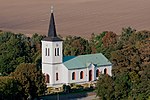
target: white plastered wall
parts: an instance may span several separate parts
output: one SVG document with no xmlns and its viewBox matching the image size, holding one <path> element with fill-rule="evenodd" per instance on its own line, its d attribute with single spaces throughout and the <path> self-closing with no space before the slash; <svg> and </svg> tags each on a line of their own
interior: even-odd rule
<svg viewBox="0 0 150 100">
<path fill-rule="evenodd" d="M 62 64 L 57 64 L 53 65 L 47 64 L 43 64 L 42 70 L 46 76 L 47 73 L 49 76 L 49 83 L 47 83 L 48 88 L 49 87 L 53 86 L 58 85 L 68 84 L 68 69 Z M 58 80 L 56 80 L 56 73 L 58 73 Z"/>
<path fill-rule="evenodd" d="M 103 74 L 104 74 L 104 70 L 106 67 L 107 71 L 107 74 L 111 76 L 112 76 L 112 66 L 110 65 L 106 66 L 102 66 L 95 68 L 98 69 L 99 69 L 100 73 Z"/>
<path fill-rule="evenodd" d="M 42 73 L 46 75 L 47 73 L 49 76 L 49 83 L 47 83 L 47 85 L 48 87 L 52 85 L 53 83 L 54 85 L 54 82 L 53 79 L 54 81 L 53 76 L 53 66 L 49 64 L 42 64 Z"/>
<path fill-rule="evenodd" d="M 50 41 L 42 41 L 42 63 L 52 63 L 50 64 L 55 63 L 62 63 L 62 55 L 63 57 L 62 52 L 62 41 L 58 41 L 54 42 Z M 59 56 L 55 56 L 55 48 L 59 48 L 59 53 L 60 55 Z M 46 47 L 48 51 L 48 47 L 49 49 L 49 56 L 46 56 Z"/>
<path fill-rule="evenodd" d="M 89 76 L 90 78 L 89 73 L 89 71 L 92 70 L 92 80 L 90 81 L 94 81 L 99 78 L 96 77 L 96 71 L 98 68 L 102 75 L 103 73 L 104 75 L 104 71 L 105 67 L 107 70 L 107 74 L 111 76 L 112 76 L 112 71 L 111 73 L 112 67 L 113 66 L 106 66 L 96 67 L 92 64 L 91 63 L 88 67 L 83 69 L 79 69 L 69 70 L 68 75 L 69 73 L 68 79 L 69 77 L 69 83 L 76 83 L 89 82 Z M 84 72 L 84 76 L 83 79 L 80 79 L 80 72 L 83 71 Z M 75 80 L 72 80 L 72 73 L 75 72 Z"/>
<path fill-rule="evenodd" d="M 89 80 L 89 71 L 92 70 L 92 80 L 90 81 L 94 81 L 95 79 L 95 66 L 92 64 L 91 63 L 88 67 L 81 69 L 79 69 L 69 70 L 69 83 L 77 83 L 88 82 Z M 80 79 L 80 72 L 83 71 L 83 79 Z M 72 80 L 72 73 L 75 72 L 75 80 Z"/>
<path fill-rule="evenodd" d="M 68 69 L 62 64 L 56 64 L 54 68 L 54 79 L 55 77 L 54 81 L 54 85 L 61 84 L 67 84 L 68 82 Z M 58 80 L 56 80 L 56 73 L 58 73 Z"/>
<path fill-rule="evenodd" d="M 69 70 L 69 74 L 68 79 L 69 77 L 69 83 L 78 83 L 87 81 L 87 73 L 86 75 L 87 70 L 86 72 L 87 69 L 76 69 L 74 70 Z M 83 71 L 83 79 L 80 79 L 80 72 Z M 72 80 L 72 73 L 75 72 L 75 80 Z"/>
</svg>

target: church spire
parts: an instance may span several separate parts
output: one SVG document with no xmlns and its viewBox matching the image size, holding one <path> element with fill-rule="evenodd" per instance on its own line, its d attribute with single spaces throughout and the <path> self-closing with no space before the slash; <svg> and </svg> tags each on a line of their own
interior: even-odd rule
<svg viewBox="0 0 150 100">
<path fill-rule="evenodd" d="M 52 37 L 57 37 L 55 25 L 55 23 L 53 11 L 53 5 L 51 8 L 51 15 L 49 27 L 48 33 L 48 37 L 54 38 Z"/>
<path fill-rule="evenodd" d="M 49 41 L 61 41 L 63 40 L 58 37 L 57 36 L 56 30 L 54 17 L 53 10 L 53 5 L 51 8 L 51 14 L 49 26 L 48 33 L 48 37 L 47 37 L 42 40 Z"/>
</svg>

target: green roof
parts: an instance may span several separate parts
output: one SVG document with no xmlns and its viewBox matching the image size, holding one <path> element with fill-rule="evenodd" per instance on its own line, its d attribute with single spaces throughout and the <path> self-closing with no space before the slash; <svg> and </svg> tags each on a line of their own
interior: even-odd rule
<svg viewBox="0 0 150 100">
<path fill-rule="evenodd" d="M 95 54 L 91 54 L 76 56 L 67 56 L 63 58 L 63 64 L 69 69 L 80 69 L 88 67 L 90 64 L 93 64 L 99 67 L 102 66 L 111 65 L 111 63 L 102 53 L 99 53 Z"/>
</svg>

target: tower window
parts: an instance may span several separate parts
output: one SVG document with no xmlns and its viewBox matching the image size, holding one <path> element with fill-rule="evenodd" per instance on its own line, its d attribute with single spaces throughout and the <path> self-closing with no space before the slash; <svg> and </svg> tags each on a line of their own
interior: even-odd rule
<svg viewBox="0 0 150 100">
<path fill-rule="evenodd" d="M 55 56 L 59 56 L 59 48 L 55 48 Z"/>
<path fill-rule="evenodd" d="M 45 48 L 45 56 L 50 56 L 50 49 L 49 48 Z"/>
<path fill-rule="evenodd" d="M 58 73 L 56 73 L 56 81 L 58 81 Z"/>
<path fill-rule="evenodd" d="M 72 75 L 72 80 L 75 80 L 75 72 L 73 72 Z"/>
<path fill-rule="evenodd" d="M 59 56 L 59 48 L 57 48 L 57 56 Z"/>
<path fill-rule="evenodd" d="M 47 48 L 45 48 L 45 56 L 47 56 Z"/>
<path fill-rule="evenodd" d="M 57 49 L 55 47 L 55 57 L 56 55 Z"/>
<path fill-rule="evenodd" d="M 50 51 L 48 47 L 48 57 L 50 55 Z"/>
</svg>

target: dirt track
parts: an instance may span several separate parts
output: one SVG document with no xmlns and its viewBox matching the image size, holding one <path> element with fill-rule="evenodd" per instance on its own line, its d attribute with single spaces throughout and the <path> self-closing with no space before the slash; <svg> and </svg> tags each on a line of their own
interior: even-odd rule
<svg viewBox="0 0 150 100">
<path fill-rule="evenodd" d="M 0 0 L 0 30 L 18 32 L 29 34 L 35 33 L 47 34 L 48 27 L 49 21 L 50 6 L 53 5 L 55 10 L 55 16 L 57 28 L 57 32 L 63 36 L 70 35 L 77 35 L 85 37 L 89 37 L 91 33 L 99 33 L 106 30 L 110 30 L 115 32 L 117 33 L 121 33 L 122 26 L 123 27 L 131 26 L 139 30 L 150 30 L 150 0 Z"/>
</svg>

